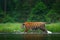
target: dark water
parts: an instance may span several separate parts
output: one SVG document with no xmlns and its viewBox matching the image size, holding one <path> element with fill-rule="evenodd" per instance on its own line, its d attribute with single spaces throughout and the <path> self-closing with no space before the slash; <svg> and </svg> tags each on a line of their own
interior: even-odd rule
<svg viewBox="0 0 60 40">
<path fill-rule="evenodd" d="M 9 33 L 0 33 L 0 40 L 60 40 L 60 34 L 21 34 Z"/>
</svg>

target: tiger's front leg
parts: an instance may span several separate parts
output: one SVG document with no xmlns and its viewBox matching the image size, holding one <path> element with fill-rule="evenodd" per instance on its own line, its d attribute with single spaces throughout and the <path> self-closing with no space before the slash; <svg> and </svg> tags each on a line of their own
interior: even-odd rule
<svg viewBox="0 0 60 40">
<path fill-rule="evenodd" d="M 25 32 L 28 32 L 28 29 L 26 27 Z"/>
</svg>

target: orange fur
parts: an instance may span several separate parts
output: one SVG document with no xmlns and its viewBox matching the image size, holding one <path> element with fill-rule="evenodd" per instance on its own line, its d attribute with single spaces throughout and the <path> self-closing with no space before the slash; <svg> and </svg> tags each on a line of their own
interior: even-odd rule
<svg viewBox="0 0 60 40">
<path fill-rule="evenodd" d="M 45 28 L 45 24 L 47 23 L 44 22 L 27 22 L 23 23 L 26 29 L 25 31 L 26 33 L 29 29 L 38 28 L 39 28 L 43 31 L 47 32 Z"/>
</svg>

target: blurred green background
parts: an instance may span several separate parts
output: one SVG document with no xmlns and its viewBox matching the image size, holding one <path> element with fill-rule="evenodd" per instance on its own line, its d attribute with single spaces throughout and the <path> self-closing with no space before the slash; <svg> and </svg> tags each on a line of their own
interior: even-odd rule
<svg viewBox="0 0 60 40">
<path fill-rule="evenodd" d="M 50 23 L 55 22 L 60 22 L 60 0 L 0 0 L 0 23 L 4 23 L 9 22 L 13 23 L 16 22 L 14 23 L 18 22 L 23 23 L 21 22 L 30 21 L 41 21 Z"/>
</svg>

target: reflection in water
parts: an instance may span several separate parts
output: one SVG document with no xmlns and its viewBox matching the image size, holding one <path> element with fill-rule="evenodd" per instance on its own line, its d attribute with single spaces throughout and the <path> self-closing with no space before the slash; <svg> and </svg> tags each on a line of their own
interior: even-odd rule
<svg viewBox="0 0 60 40">
<path fill-rule="evenodd" d="M 60 40 L 60 33 L 57 33 L 53 34 L 55 33 L 51 34 L 28 34 L 27 32 L 27 34 L 15 33 L 17 34 L 13 33 L 0 33 L 0 40 Z"/>
<path fill-rule="evenodd" d="M 45 38 L 46 34 L 25 34 L 24 36 L 24 40 L 45 40 Z"/>
</svg>

